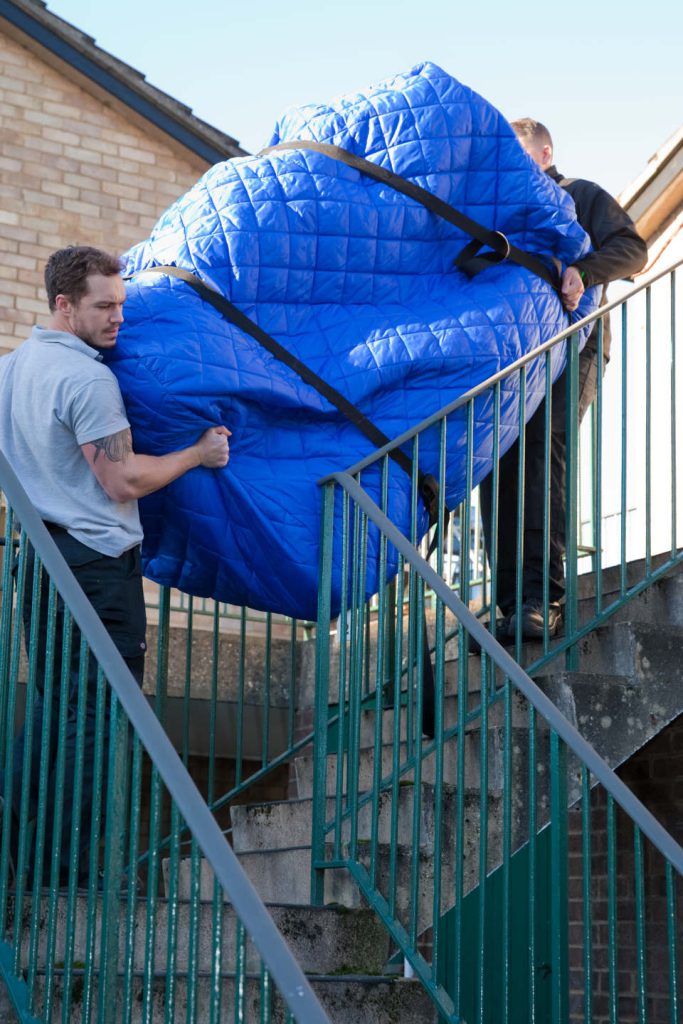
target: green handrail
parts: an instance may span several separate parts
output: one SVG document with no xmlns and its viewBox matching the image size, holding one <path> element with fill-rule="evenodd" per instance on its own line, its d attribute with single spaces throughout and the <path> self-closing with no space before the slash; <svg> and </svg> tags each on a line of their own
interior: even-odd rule
<svg viewBox="0 0 683 1024">
<path fill-rule="evenodd" d="M 104 677 L 113 691 L 109 734 L 119 740 L 110 742 L 109 800 L 114 783 L 121 786 L 122 778 L 115 762 L 125 749 L 128 724 L 132 727 L 135 758 L 143 746 L 154 765 L 154 777 L 163 782 L 177 813 L 181 815 L 193 835 L 193 842 L 210 864 L 220 891 L 225 893 L 295 1020 L 327 1022 L 328 1017 L 228 843 L 164 730 L 48 532 L 4 456 L 0 452 L 0 486 L 14 515 L 20 520 L 22 533 L 19 570 L 21 576 L 27 538 L 50 579 L 51 602 L 56 588 L 99 668 L 98 733 L 101 756 L 104 731 Z M 13 962 L 10 966 L 4 946 L 0 942 L 0 968 L 23 1019 L 28 1021 L 25 990 L 20 975 L 20 931 L 15 921 L 15 942 Z M 114 955 L 114 948 L 106 944 L 106 912 L 118 913 L 119 892 L 107 889 L 107 878 L 115 878 L 113 858 L 119 855 L 108 841 L 105 860 L 105 916 L 102 927 L 103 970 L 106 977 L 107 957 Z M 92 844 L 88 887 L 89 921 L 94 922 L 93 908 L 97 882 L 97 844 Z M 77 904 L 76 886 L 70 884 L 67 930 L 72 936 Z M 99 999 L 101 1014 L 116 993 L 103 985 L 100 977 Z M 8 571 L 4 575 L 3 617 L 10 614 Z M 6 873 L 8 855 L 7 842 L 8 826 L 5 820 L 2 865 Z M 93 970 L 93 948 L 88 940 L 91 951 L 86 964 L 85 985 Z M 93 837 L 99 835 L 98 811 L 93 814 Z M 19 873 L 22 856 L 26 856 L 27 844 L 21 835 Z M 19 578 L 17 604 L 20 609 L 24 582 Z M 18 628 L 11 648 L 18 655 Z M 21 905 L 21 883 L 19 879 L 16 900 Z M 5 544 L 13 535 L 8 521 Z M 35 946 L 29 970 L 35 970 Z M 34 583 L 34 604 L 40 599 Z M 73 971 L 73 965 L 65 963 L 67 974 Z M 31 676 L 27 707 L 30 712 Z M 102 764 L 96 750 L 95 765 Z M 86 687 L 81 685 L 78 692 L 83 696 Z M 77 855 L 77 845 L 72 843 L 72 851 Z"/>
<path fill-rule="evenodd" d="M 532 678 L 563 655 L 565 673 L 577 671 L 579 642 L 683 561 L 677 542 L 676 486 L 677 376 L 676 270 L 680 263 L 656 275 L 460 397 L 363 460 L 320 481 L 323 494 L 317 641 L 311 893 L 313 903 L 322 901 L 325 873 L 343 867 L 379 916 L 447 1022 L 538 1020 L 564 1024 L 569 1018 L 569 926 L 577 927 L 568 878 L 570 851 L 576 859 L 576 817 L 570 806 L 580 805 L 581 950 L 584 1020 L 591 1020 L 599 990 L 596 929 L 603 927 L 592 906 L 600 885 L 590 829 L 605 829 L 605 928 L 599 940 L 607 950 L 610 1021 L 620 1020 L 622 970 L 630 951 L 621 924 L 624 880 L 616 882 L 624 822 L 634 831 L 628 881 L 633 893 L 633 974 L 639 1024 L 648 1020 L 650 884 L 646 867 L 657 856 L 666 875 L 667 1022 L 679 1019 L 676 890 L 683 874 L 683 851 Z M 513 656 L 497 642 L 494 614 L 488 630 L 469 606 L 472 583 L 470 556 L 476 402 L 485 398 L 494 420 L 490 604 L 495 609 L 497 593 L 497 526 L 499 515 L 516 515 L 516 609 L 522 604 L 526 380 L 531 362 L 539 359 L 545 380 L 545 481 L 549 481 L 553 352 L 564 341 L 567 345 L 567 504 L 565 636 L 551 637 L 547 619 L 537 648 L 525 646 L 517 614 Z M 586 600 L 579 571 L 578 329 L 622 308 L 621 351 L 621 439 L 607 450 L 603 430 L 604 386 L 598 374 L 590 495 L 595 519 L 593 555 L 595 594 Z M 412 481 L 408 526 L 391 522 L 387 484 L 390 451 L 401 445 L 417 467 L 421 437 L 430 429 L 439 453 L 438 481 L 444 493 L 449 435 L 465 453 L 465 496 L 460 509 L 460 578 L 456 594 L 443 577 L 446 519 L 442 509 L 434 531 L 435 563 L 430 566 L 418 551 L 420 517 L 415 472 Z M 670 318 L 656 351 L 672 368 L 656 396 L 661 409 L 670 401 L 670 488 L 659 487 L 657 501 L 671 500 L 669 552 L 655 557 L 651 522 L 656 478 L 651 455 L 655 434 L 653 285 L 669 278 Z M 625 461 L 632 444 L 625 413 L 635 410 L 634 388 L 643 398 L 643 566 L 630 567 L 626 522 L 631 483 Z M 509 377 L 519 396 L 518 490 L 513 501 L 501 492 L 498 468 L 501 388 Z M 608 470 L 618 474 L 621 517 L 614 600 L 605 595 L 603 493 Z M 643 372 L 636 372 L 631 306 L 644 300 Z M 543 524 L 543 609 L 550 603 L 548 483 Z M 327 625 L 332 609 L 333 553 L 342 627 L 332 650 Z M 425 592 L 429 591 L 435 642 L 426 659 Z M 456 674 L 455 714 L 443 705 L 447 670 Z M 435 693 L 433 739 L 423 733 L 431 686 Z M 499 997 L 484 983 L 494 945 Z M 370 556 L 379 594 L 365 592 Z M 362 483 L 370 472 L 381 497 L 373 500 Z M 596 330 L 598 367 L 603 365 L 602 323 Z M 467 943 L 474 934 L 479 951 L 465 963 Z M 547 957 L 547 981 L 536 973 L 541 956 Z M 547 863 L 553 871 L 549 890 L 543 889 Z M 469 970 L 477 981 L 465 1000 Z M 519 937 L 521 893 L 525 937 Z M 525 992 L 511 995 L 522 974 Z M 427 926 L 432 928 L 428 952 L 423 951 Z M 470 649 L 481 652 L 477 663 L 467 658 Z M 466 787 L 478 779 L 476 798 Z"/>
</svg>

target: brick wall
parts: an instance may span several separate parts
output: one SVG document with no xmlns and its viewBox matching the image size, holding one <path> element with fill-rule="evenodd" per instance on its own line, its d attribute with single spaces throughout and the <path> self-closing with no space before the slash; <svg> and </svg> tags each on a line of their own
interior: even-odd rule
<svg viewBox="0 0 683 1024">
<path fill-rule="evenodd" d="M 149 133 L 83 89 L 66 65 L 62 74 L 14 41 L 0 33 L 0 311 L 0 353 L 15 347 L 27 336 L 33 323 L 45 321 L 47 309 L 42 283 L 43 264 L 53 250 L 68 243 L 91 244 L 119 253 L 147 236 L 158 215 L 206 170 L 207 163 L 187 152 L 186 157 L 150 129 Z"/>
<path fill-rule="evenodd" d="M 618 771 L 622 779 L 679 843 L 683 843 L 683 715 L 640 750 Z M 639 1021 L 636 910 L 634 891 L 634 833 L 632 824 L 625 814 L 616 810 L 616 972 L 618 995 L 617 1018 L 621 1024 L 635 1024 Z M 666 881 L 663 859 L 646 840 L 643 845 L 644 916 L 645 958 L 643 967 L 647 984 L 646 1018 L 649 1024 L 668 1024 L 672 1021 L 668 971 L 669 959 L 667 919 Z M 595 789 L 591 801 L 591 911 L 593 1011 L 592 1024 L 606 1024 L 610 1019 L 609 947 L 608 938 L 607 808 L 604 790 Z M 583 886 L 581 809 L 570 813 L 570 962 L 571 1020 L 577 1024 L 584 1021 L 583 1002 L 585 989 L 582 890 Z M 679 987 L 683 971 L 683 884 L 677 883 L 678 916 L 675 930 L 677 934 Z"/>
</svg>

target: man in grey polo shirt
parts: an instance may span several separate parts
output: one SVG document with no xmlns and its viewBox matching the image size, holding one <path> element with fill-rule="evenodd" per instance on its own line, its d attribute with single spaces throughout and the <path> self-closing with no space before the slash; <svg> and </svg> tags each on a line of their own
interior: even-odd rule
<svg viewBox="0 0 683 1024">
<path fill-rule="evenodd" d="M 143 682 L 146 622 L 140 565 L 141 528 L 136 499 L 161 488 L 198 465 L 218 470 L 228 465 L 230 432 L 221 424 L 210 428 L 190 447 L 157 457 L 134 453 L 129 424 L 116 378 L 102 362 L 102 351 L 114 347 L 123 318 L 125 291 L 117 259 L 93 247 L 75 246 L 52 253 L 45 270 L 45 282 L 51 316 L 47 329 L 35 326 L 28 340 L 9 356 L 0 359 L 0 446 L 136 679 Z M 36 696 L 29 779 L 23 776 L 25 737 L 23 731 L 15 740 L 11 788 L 15 841 L 23 787 L 29 786 L 29 818 L 36 815 L 41 752 L 47 628 L 47 584 L 43 581 L 37 655 Z M 61 875 L 67 873 L 72 816 L 69 798 L 76 754 L 76 709 L 78 697 L 78 634 L 74 635 L 66 745 L 66 789 L 62 835 Z M 87 764 L 92 761 L 95 739 L 96 668 L 90 660 L 86 713 L 85 766 L 81 804 L 81 852 L 88 846 L 93 783 Z M 53 696 L 50 709 L 51 725 L 49 807 L 54 807 L 62 623 L 61 606 L 55 637 Z M 32 613 L 33 552 L 30 548 L 23 612 L 27 650 Z M 5 776 L 0 774 L 0 799 L 5 793 Z M 50 821 L 46 839 L 51 842 Z"/>
</svg>

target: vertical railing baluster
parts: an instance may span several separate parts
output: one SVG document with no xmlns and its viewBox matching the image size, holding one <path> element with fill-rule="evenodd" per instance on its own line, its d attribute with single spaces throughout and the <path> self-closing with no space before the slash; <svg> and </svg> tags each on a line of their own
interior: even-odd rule
<svg viewBox="0 0 683 1024">
<path fill-rule="evenodd" d="M 544 655 L 548 652 L 550 643 L 549 622 L 550 587 L 551 489 L 552 485 L 551 474 L 552 412 L 552 353 L 550 349 L 545 356 L 545 391 L 543 407 L 544 411 L 544 434 L 543 475 L 544 481 L 543 504 L 543 557 L 542 561 L 543 647 Z M 558 524 L 553 524 L 557 531 Z"/>
<path fill-rule="evenodd" d="M 70 1024 L 71 987 L 73 982 L 74 950 L 76 925 L 77 889 L 81 867 L 81 830 L 80 823 L 82 795 L 86 707 L 88 684 L 88 672 L 89 650 L 85 638 L 79 632 L 80 640 L 77 671 L 78 679 L 78 694 L 76 716 L 76 743 L 74 757 L 74 771 L 71 804 L 72 820 L 71 824 L 69 869 L 62 997 L 62 1024 Z M 67 785 L 72 780 L 66 779 Z"/>
<path fill-rule="evenodd" d="M 612 796 L 608 793 L 606 797 L 607 803 L 606 811 L 607 841 L 608 937 L 608 978 L 609 1024 L 618 1024 L 618 944 L 617 897 L 617 847 L 615 813 L 615 808 Z"/>
<path fill-rule="evenodd" d="M 221 1018 L 222 994 L 223 948 L 224 893 L 218 881 L 215 877 L 212 905 L 211 950 L 210 971 L 211 984 L 210 1013 L 209 1024 L 220 1024 Z"/>
<path fill-rule="evenodd" d="M 634 825 L 634 865 L 635 885 L 634 900 L 635 904 L 637 987 L 638 1024 L 647 1024 L 647 972 L 645 931 L 646 923 L 645 890 L 643 856 L 643 841 L 641 832 L 637 825 Z"/>
<path fill-rule="evenodd" d="M 487 904 L 489 791 L 489 697 L 489 684 L 487 678 L 489 671 L 494 672 L 495 668 L 483 649 L 481 653 L 480 697 L 481 701 L 480 738 L 480 779 L 479 808 L 479 904 L 478 935 L 479 945 L 477 963 L 477 1003 L 478 1009 L 477 1024 L 486 1024 L 488 1007 L 487 990 L 487 968 L 488 964 L 486 952 L 488 935 L 486 926 Z M 457 959 L 461 959 L 458 951 Z M 453 991 L 458 991 L 454 986 Z"/>
<path fill-rule="evenodd" d="M 50 1022 L 53 1018 L 53 1000 L 55 984 L 54 970 L 56 958 L 61 856 L 65 789 L 67 733 L 71 683 L 72 620 L 70 611 L 64 607 L 62 617 L 62 653 L 60 671 L 60 695 L 59 699 L 57 747 L 55 766 L 55 783 L 54 787 L 55 805 L 53 809 L 52 846 L 50 853 L 50 894 L 48 904 L 48 919 L 45 966 L 45 993 L 43 1001 L 43 1018 Z"/>
<path fill-rule="evenodd" d="M 592 911 L 593 902 L 592 889 L 591 830 L 591 792 L 589 771 L 582 765 L 581 777 L 582 867 L 583 946 L 584 1024 L 593 1024 L 593 956 Z"/>
<path fill-rule="evenodd" d="M 502 883 L 503 892 L 501 913 L 502 951 L 501 978 L 502 1000 L 502 1024 L 510 1024 L 511 998 L 510 988 L 511 984 L 511 868 L 512 846 L 512 684 L 508 676 L 503 682 L 503 792 Z"/>
<path fill-rule="evenodd" d="M 138 735 L 134 734 L 132 740 L 132 761 L 130 795 L 130 813 L 128 879 L 128 888 L 126 914 L 126 932 L 123 971 L 122 1024 L 131 1024 L 135 999 L 135 980 L 136 970 L 138 894 L 137 889 L 137 869 L 140 841 L 143 758 L 143 749 Z"/>
<path fill-rule="evenodd" d="M 401 693 L 403 654 L 403 627 L 405 580 L 405 565 L 403 556 L 399 556 L 397 585 L 394 589 L 395 599 L 395 608 L 390 609 L 390 615 L 396 615 L 396 640 L 393 654 L 392 677 L 393 715 L 391 773 L 391 807 L 389 865 L 389 882 L 388 899 L 389 911 L 393 918 L 396 914 L 400 785 L 400 757 L 402 714 Z"/>
<path fill-rule="evenodd" d="M 518 450 L 517 466 L 518 484 L 516 515 L 515 560 L 515 603 L 514 607 L 515 623 L 515 660 L 521 664 L 523 634 L 522 611 L 524 596 L 524 565 L 525 549 L 524 540 L 525 496 L 526 422 L 526 384 L 527 380 L 526 365 L 519 369 Z"/>
<path fill-rule="evenodd" d="M 39 894 L 43 887 L 45 840 L 48 810 L 48 771 L 50 763 L 50 747 L 55 743 L 52 735 L 53 693 L 58 684 L 55 680 L 55 646 L 57 622 L 57 594 L 53 582 L 49 579 L 46 624 L 46 645 L 44 658 L 43 709 L 41 728 L 41 748 L 34 852 L 33 885 L 34 898 L 32 907 L 29 943 L 27 986 L 29 990 L 29 1008 L 32 1009 L 36 977 L 40 919 L 42 910 Z M 50 807 L 50 815 L 55 814 L 55 807 Z"/>
<path fill-rule="evenodd" d="M 651 559 L 652 536 L 651 531 L 652 503 L 652 373 L 651 362 L 652 358 L 651 337 L 652 318 L 651 305 L 651 289 L 648 285 L 645 291 L 646 312 L 645 333 L 645 378 L 644 382 L 645 392 L 645 577 L 649 578 L 652 566 Z"/>
<path fill-rule="evenodd" d="M 175 1021 L 177 986 L 178 936 L 179 928 L 179 891 L 180 835 L 181 824 L 179 812 L 175 801 L 171 801 L 171 813 L 167 876 L 166 881 L 166 970 L 164 1008 L 165 1012 L 165 1020 L 171 1022 Z"/>
<path fill-rule="evenodd" d="M 234 1024 L 245 1024 L 246 984 L 246 931 L 240 919 L 235 915 L 235 977 L 234 1000 L 234 1013 L 233 1018 Z"/>
<path fill-rule="evenodd" d="M 597 332 L 597 383 L 595 413 L 596 430 L 593 441 L 595 457 L 594 504 L 594 533 L 595 551 L 594 560 L 595 582 L 595 616 L 601 615 L 602 609 L 602 540 L 603 536 L 602 527 L 603 450 L 603 376 L 604 358 L 603 317 L 598 321 Z"/>
<path fill-rule="evenodd" d="M 434 666 L 432 672 L 432 715 L 435 746 L 434 755 L 434 822 L 432 927 L 433 931 L 431 968 L 433 977 L 438 977 L 440 962 L 440 921 L 442 898 L 442 878 L 444 819 L 444 713 L 445 609 L 442 599 L 437 596 L 435 610 L 435 635 Z M 446 517 L 443 497 L 446 492 L 447 423 L 445 416 L 439 423 L 439 457 L 438 482 L 440 495 L 436 528 L 437 545 L 436 554 L 436 571 L 443 578 Z M 471 455 L 471 433 L 473 429 L 472 403 L 470 403 L 468 425 L 468 462 Z M 467 473 L 470 486 L 466 493 L 467 500 L 471 500 L 471 474 Z M 467 548 L 464 553 L 461 540 L 461 567 L 467 556 Z M 461 863 L 462 848 L 458 847 L 456 865 Z M 413 858 L 419 859 L 419 846 L 413 850 Z M 464 778 L 460 778 L 460 785 L 464 785 Z M 428 646 L 428 637 L 424 641 Z"/>
<path fill-rule="evenodd" d="M 268 763 L 270 740 L 271 692 L 272 680 L 272 614 L 268 611 L 266 618 L 264 663 L 264 678 L 262 724 L 261 765 L 264 769 Z"/>
<path fill-rule="evenodd" d="M 489 551 L 491 580 L 490 591 L 490 630 L 495 639 L 497 635 L 497 603 L 498 595 L 497 576 L 499 521 L 500 455 L 500 419 L 501 385 L 498 381 L 493 388 L 493 418 L 491 488 L 491 536 L 489 540 Z M 495 689 L 495 671 L 491 671 L 491 695 Z"/>
<path fill-rule="evenodd" d="M 528 708 L 528 782 L 529 794 L 528 798 L 529 816 L 528 836 L 529 850 L 527 887 L 528 923 L 528 950 L 527 971 L 529 994 L 529 1022 L 536 1022 L 536 986 L 537 952 L 536 932 L 538 844 L 537 801 L 537 713 L 533 705 L 529 703 Z"/>
<path fill-rule="evenodd" d="M 670 277 L 670 380 L 671 404 L 671 557 L 675 557 L 678 548 L 677 529 L 677 422 L 676 418 L 677 410 L 677 355 L 676 332 L 676 271 L 672 269 Z"/>
<path fill-rule="evenodd" d="M 566 512 L 565 539 L 565 604 L 564 609 L 565 637 L 573 639 L 578 629 L 578 462 L 579 446 L 578 389 L 579 367 L 579 336 L 573 333 L 567 342 L 566 395 Z M 575 671 L 578 667 L 578 649 L 573 643 L 566 652 L 565 666 L 568 671 Z"/>
<path fill-rule="evenodd" d="M 235 784 L 239 785 L 243 779 L 244 720 L 245 706 L 246 666 L 247 624 L 247 609 L 242 607 L 240 615 L 240 640 L 238 670 L 238 680 L 236 718 L 236 725 Z"/>
<path fill-rule="evenodd" d="M 349 495 L 344 491 L 341 496 L 342 500 L 342 518 L 340 602 L 340 610 L 337 635 L 339 654 L 338 662 L 337 699 L 338 712 L 336 750 L 334 812 L 334 858 L 341 858 L 342 852 L 344 773 L 344 753 L 348 731 L 347 663 L 349 623 L 348 618 L 349 611 L 348 592 L 349 570 Z"/>
<path fill-rule="evenodd" d="M 667 861 L 665 865 L 666 883 L 667 940 L 670 1024 L 678 1024 L 679 1020 L 678 973 L 678 940 L 677 935 L 678 923 L 677 912 L 676 879 L 671 863 Z"/>
<path fill-rule="evenodd" d="M 620 592 L 623 597 L 628 587 L 627 568 L 627 495 L 628 409 L 628 362 L 627 344 L 628 340 L 628 307 L 625 302 L 621 307 L 622 319 L 621 349 L 622 369 L 621 392 L 621 449 L 620 522 Z"/>
<path fill-rule="evenodd" d="M 373 888 L 377 883 L 377 863 L 379 836 L 379 822 L 381 807 L 381 785 L 383 773 L 383 691 L 385 679 L 385 661 L 388 654 L 386 641 L 387 637 L 387 622 L 392 609 L 387 610 L 389 585 L 386 581 L 388 557 L 387 540 L 384 533 L 379 533 L 377 615 L 375 669 L 374 707 L 373 715 L 374 722 L 372 748 L 373 754 L 372 767 L 369 876 Z M 384 457 L 381 464 L 381 508 L 384 514 L 388 514 L 388 478 L 389 472 L 388 457 Z"/>
<path fill-rule="evenodd" d="M 216 757 L 216 747 L 218 723 L 218 684 L 220 653 L 220 628 L 219 605 L 215 601 L 213 611 L 211 658 L 210 690 L 209 709 L 210 719 L 209 726 L 207 775 L 208 773 L 207 792 L 206 799 L 209 806 L 213 806 L 215 795 Z"/>
<path fill-rule="evenodd" d="M 334 518 L 335 485 L 328 482 L 323 488 L 318 597 L 318 628 L 316 638 L 316 678 L 314 720 L 312 826 L 311 853 L 311 905 L 320 906 L 324 903 L 324 872 L 326 804 L 329 686 L 329 626 L 331 619 L 331 595 L 333 564 Z M 341 580 L 342 590 L 346 585 L 346 580 Z M 339 749 L 337 757 L 343 756 Z M 345 623 L 340 627 L 346 629 Z"/>
<path fill-rule="evenodd" d="M 551 869 L 551 944 L 552 966 L 551 986 L 552 996 L 551 1016 L 552 1024 L 566 1024 L 568 1016 L 568 876 L 567 795 L 567 754 L 566 745 L 552 729 L 550 735 Z"/>
</svg>

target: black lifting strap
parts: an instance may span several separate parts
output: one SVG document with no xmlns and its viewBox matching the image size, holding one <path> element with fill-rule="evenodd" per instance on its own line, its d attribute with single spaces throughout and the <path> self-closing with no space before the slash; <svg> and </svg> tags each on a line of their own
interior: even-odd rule
<svg viewBox="0 0 683 1024">
<path fill-rule="evenodd" d="M 472 237 L 472 241 L 465 246 L 455 260 L 455 267 L 472 276 L 491 265 L 508 259 L 532 272 L 557 290 L 560 286 L 559 263 L 553 258 L 551 270 L 543 260 L 512 245 L 503 233 L 485 227 L 425 189 L 387 169 L 335 145 L 306 140 L 294 140 L 280 143 L 262 150 L 258 155 L 263 156 L 278 150 L 309 150 L 322 153 L 357 170 L 366 175 L 417 201 L 426 208 Z M 489 252 L 478 254 L 484 245 L 489 248 Z"/>
<path fill-rule="evenodd" d="M 179 278 L 189 285 L 205 301 L 214 307 L 224 318 L 257 341 L 264 348 L 292 370 L 304 381 L 314 388 L 352 422 L 376 447 L 380 448 L 390 443 L 389 438 L 378 428 L 354 405 L 339 392 L 327 383 L 222 295 L 207 285 L 192 273 L 176 266 L 154 266 L 142 270 L 134 274 L 154 273 Z M 431 475 L 422 473 L 418 468 L 418 487 L 428 513 L 431 525 L 437 521 L 439 504 L 438 497 L 439 488 L 436 479 Z M 392 449 L 388 454 L 411 478 L 413 469 L 412 462 L 401 449 Z"/>
</svg>

